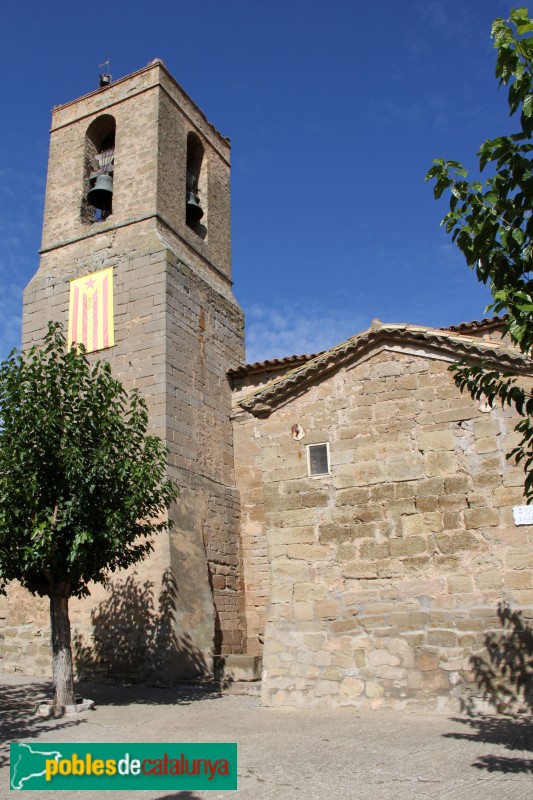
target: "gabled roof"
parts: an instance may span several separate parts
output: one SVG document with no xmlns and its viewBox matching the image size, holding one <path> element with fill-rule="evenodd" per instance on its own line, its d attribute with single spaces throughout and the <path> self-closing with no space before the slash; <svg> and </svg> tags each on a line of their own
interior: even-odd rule
<svg viewBox="0 0 533 800">
<path fill-rule="evenodd" d="M 501 341 L 485 341 L 476 336 L 469 336 L 449 330 L 442 330 L 400 323 L 385 324 L 375 319 L 369 329 L 322 353 L 276 378 L 244 398 L 239 404 L 243 409 L 257 416 L 268 416 L 274 408 L 288 396 L 304 389 L 306 384 L 316 380 L 336 368 L 361 357 L 376 346 L 389 343 L 407 346 L 422 346 L 449 356 L 455 360 L 463 358 L 478 360 L 483 359 L 497 364 L 499 368 L 516 373 L 531 373 L 533 369 L 533 360 L 527 358 L 516 348 Z"/>
<path fill-rule="evenodd" d="M 290 355 L 285 357 L 275 358 L 253 363 L 246 363 L 229 369 L 227 373 L 230 378 L 242 377 L 260 373 L 267 372 L 288 366 L 292 364 L 294 367 L 316 358 L 318 356 L 322 355 L 327 351 L 320 351 L 319 353 Z M 508 320 L 508 314 L 466 322 L 438 329 L 440 330 L 466 334 L 471 331 L 479 331 L 498 329 L 504 327 Z"/>
</svg>

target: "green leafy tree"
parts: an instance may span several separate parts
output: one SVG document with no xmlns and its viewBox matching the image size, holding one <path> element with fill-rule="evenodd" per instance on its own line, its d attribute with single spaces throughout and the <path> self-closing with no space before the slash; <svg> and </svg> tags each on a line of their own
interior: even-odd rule
<svg viewBox="0 0 533 800">
<path fill-rule="evenodd" d="M 497 19 L 493 22 L 491 35 L 497 52 L 496 75 L 507 88 L 510 116 L 515 115 L 520 125 L 516 133 L 487 140 L 482 144 L 478 153 L 479 171 L 488 175 L 484 182 L 467 180 L 468 171 L 457 161 L 435 160 L 425 179 L 435 179 L 434 194 L 437 199 L 445 192 L 450 192 L 449 210 L 442 223 L 481 282 L 489 285 L 494 301 L 487 309 L 497 313 L 507 311 L 507 331 L 516 345 L 529 357 L 533 346 L 533 177 L 531 153 L 533 148 L 533 22 L 526 7 L 511 10 L 509 19 Z M 533 498 L 533 398 L 531 393 L 518 386 L 514 378 L 482 365 L 473 366 L 462 363 L 454 366 L 456 384 L 477 399 L 484 395 L 493 403 L 496 399 L 515 408 L 522 417 L 515 429 L 521 434 L 521 440 L 509 455 L 523 464 L 525 472 L 525 492 L 529 503 Z"/>
<path fill-rule="evenodd" d="M 71 640 L 68 606 L 70 596 L 87 596 L 89 582 L 105 583 L 110 572 L 127 567 L 145 557 L 152 549 L 153 535 L 170 527 L 164 513 L 178 493 L 174 483 L 166 477 L 166 450 L 160 438 L 146 435 L 148 417 L 145 403 L 135 390 L 128 395 L 105 361 L 92 366 L 82 349 L 68 349 L 60 324 L 51 322 L 43 344 L 24 353 L 13 352 L 0 366 L 0 587 L 3 591 L 7 582 L 17 580 L 34 595 L 47 596 L 50 602 L 55 705 L 74 704 Z"/>
</svg>

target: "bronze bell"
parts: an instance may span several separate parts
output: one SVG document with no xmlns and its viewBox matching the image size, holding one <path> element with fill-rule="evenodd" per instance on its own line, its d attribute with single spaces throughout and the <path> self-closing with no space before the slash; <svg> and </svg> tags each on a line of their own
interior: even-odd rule
<svg viewBox="0 0 533 800">
<path fill-rule="evenodd" d="M 187 191 L 186 196 L 186 223 L 189 225 L 194 225 L 199 222 L 202 217 L 204 212 L 199 203 L 199 198 L 191 191 Z"/>
<path fill-rule="evenodd" d="M 111 211 L 112 206 L 113 186 L 113 177 L 109 174 L 105 173 L 97 176 L 94 187 L 90 189 L 87 195 L 87 201 L 97 209 L 104 211 Z"/>
</svg>

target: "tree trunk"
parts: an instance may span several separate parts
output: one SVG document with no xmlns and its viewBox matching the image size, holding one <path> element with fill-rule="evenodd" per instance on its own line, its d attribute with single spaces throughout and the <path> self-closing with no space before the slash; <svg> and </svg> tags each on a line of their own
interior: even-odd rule
<svg viewBox="0 0 533 800">
<path fill-rule="evenodd" d="M 74 692 L 70 624 L 68 606 L 69 594 L 62 592 L 50 594 L 50 612 L 52 647 L 54 695 L 54 705 L 64 706 L 75 704 Z"/>
</svg>

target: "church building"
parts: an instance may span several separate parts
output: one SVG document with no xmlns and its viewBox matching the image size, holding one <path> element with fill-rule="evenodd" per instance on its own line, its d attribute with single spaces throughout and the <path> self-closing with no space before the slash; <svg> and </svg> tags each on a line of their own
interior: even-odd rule
<svg viewBox="0 0 533 800">
<path fill-rule="evenodd" d="M 530 382 L 531 364 L 503 335 L 504 322 L 496 318 L 439 329 L 374 321 L 369 329 L 324 352 L 244 364 L 244 317 L 232 291 L 230 239 L 230 146 L 157 59 L 138 71 L 53 110 L 40 266 L 24 294 L 23 349 L 43 338 L 49 320 L 62 321 L 71 341 L 83 342 L 94 359 L 106 359 L 127 389 L 138 388 L 148 405 L 151 432 L 161 437 L 169 450 L 168 471 L 181 490 L 169 513 L 174 527 L 156 540 L 154 554 L 123 575 L 112 576 L 108 587 L 95 586 L 89 598 L 70 601 L 76 671 L 81 678 L 167 683 L 256 669 L 264 705 L 329 708 L 348 706 L 401 708 L 420 701 L 441 709 L 464 695 L 472 684 L 472 657 L 483 652 L 487 631 L 498 629 L 497 607 L 500 602 L 533 613 L 533 527 L 523 494 L 524 471 L 505 456 L 517 442 L 514 411 L 461 395 L 448 368 L 458 359 L 483 360 Z M 30 674 L 50 674 L 48 604 L 14 585 L 0 608 L 3 669 Z"/>
</svg>

